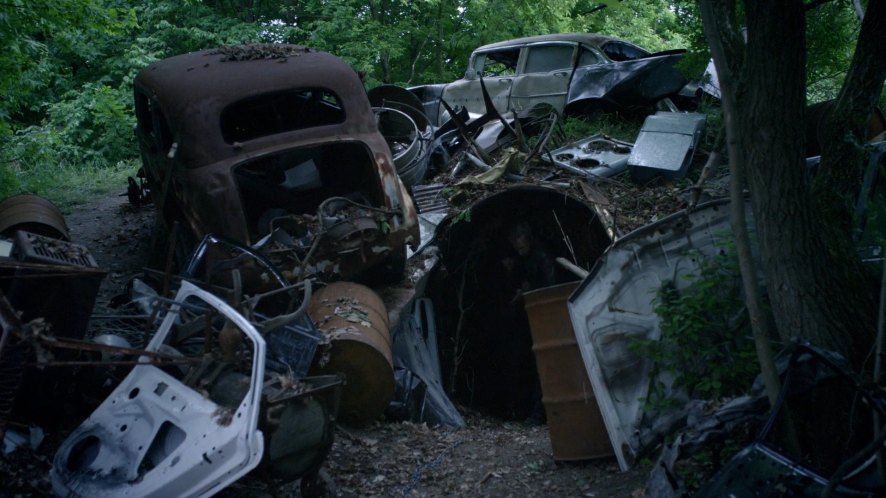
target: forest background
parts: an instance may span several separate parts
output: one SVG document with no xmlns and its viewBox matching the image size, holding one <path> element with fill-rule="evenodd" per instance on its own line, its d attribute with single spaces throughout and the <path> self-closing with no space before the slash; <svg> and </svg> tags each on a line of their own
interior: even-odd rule
<svg viewBox="0 0 886 498">
<path fill-rule="evenodd" d="M 367 89 L 383 83 L 410 85 L 450 82 L 462 76 L 470 51 L 482 44 L 523 36 L 572 31 L 597 32 L 626 39 L 653 51 L 680 48 L 690 49 L 682 70 L 690 77 L 699 78 L 710 57 L 695 2 L 667 0 L 596 1 L 592 0 L 319 0 L 296 1 L 230 0 L 143 1 L 131 0 L 1 0 L 0 9 L 0 89 L 0 198 L 24 191 L 44 196 L 65 208 L 103 192 L 124 186 L 140 165 L 133 130 L 132 81 L 138 71 L 154 61 L 182 53 L 229 44 L 269 42 L 300 43 L 334 53 L 367 75 Z M 849 65 L 860 25 L 853 1 L 832 0 L 807 11 L 807 100 L 811 103 L 836 97 Z"/>
</svg>

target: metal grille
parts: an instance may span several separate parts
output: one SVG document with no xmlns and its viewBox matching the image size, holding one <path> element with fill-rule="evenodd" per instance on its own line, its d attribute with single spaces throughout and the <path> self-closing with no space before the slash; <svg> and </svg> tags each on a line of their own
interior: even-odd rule
<svg viewBox="0 0 886 498">
<path fill-rule="evenodd" d="M 27 262 L 71 265 L 92 268 L 99 267 L 87 248 L 81 245 L 23 231 L 16 231 L 13 253 L 17 259 Z"/>
</svg>

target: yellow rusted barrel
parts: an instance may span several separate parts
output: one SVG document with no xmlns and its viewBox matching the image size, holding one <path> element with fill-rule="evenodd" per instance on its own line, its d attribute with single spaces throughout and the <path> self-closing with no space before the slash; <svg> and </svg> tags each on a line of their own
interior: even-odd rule
<svg viewBox="0 0 886 498">
<path fill-rule="evenodd" d="M 584 366 L 568 313 L 567 299 L 579 282 L 573 282 L 540 289 L 524 294 L 525 306 L 528 316 L 533 340 L 533 344 L 550 434 L 554 460 L 580 460 L 612 456 L 613 452 L 604 423 Z"/>
<path fill-rule="evenodd" d="M 319 348 L 311 369 L 311 375 L 342 373 L 345 377 L 338 420 L 346 425 L 363 425 L 381 416 L 393 397 L 394 385 L 391 346 L 386 308 L 379 296 L 366 286 L 350 282 L 336 282 L 321 289 L 313 295 L 308 310 L 309 315 L 329 343 Z"/>
</svg>

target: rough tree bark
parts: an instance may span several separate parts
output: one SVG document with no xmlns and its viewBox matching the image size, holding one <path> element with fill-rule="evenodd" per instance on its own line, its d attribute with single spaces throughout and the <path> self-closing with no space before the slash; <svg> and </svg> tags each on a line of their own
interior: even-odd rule
<svg viewBox="0 0 886 498">
<path fill-rule="evenodd" d="M 818 345 L 836 350 L 859 364 L 869 350 L 873 339 L 873 300 L 858 272 L 857 257 L 844 249 L 849 247 L 848 233 L 834 230 L 835 219 L 823 217 L 816 207 L 804 162 L 805 76 L 805 23 L 803 3 L 799 0 L 746 0 L 743 6 L 744 24 L 747 28 L 747 43 L 742 46 L 735 0 L 701 0 L 702 10 L 708 8 L 717 15 L 704 18 L 706 33 L 710 22 L 717 22 L 724 51 L 714 55 L 717 67 L 729 68 L 733 84 L 724 100 L 733 102 L 724 111 L 730 160 L 737 160 L 748 183 L 771 304 L 779 336 L 783 338 L 803 337 Z"/>
<path fill-rule="evenodd" d="M 859 145 L 863 142 L 867 120 L 880 95 L 886 75 L 886 0 L 872 0 L 868 5 L 853 58 L 840 94 L 833 105 L 818 125 L 818 139 L 822 147 L 822 162 L 821 173 L 816 180 L 814 188 L 821 208 L 840 221 L 844 230 L 851 228 L 851 210 L 863 175 L 864 149 Z"/>
<path fill-rule="evenodd" d="M 774 406 L 779 394 L 780 386 L 768 329 L 759 294 L 755 264 L 751 254 L 750 243 L 745 216 L 745 204 L 743 192 L 745 187 L 744 168 L 745 161 L 743 149 L 735 138 L 740 134 L 737 125 L 737 90 L 743 59 L 743 40 L 736 36 L 734 11 L 724 9 L 725 5 L 712 2 L 702 2 L 700 8 L 705 27 L 705 32 L 721 83 L 722 104 L 731 178 L 730 193 L 733 232 L 748 312 L 750 318 L 757 356 L 770 405 Z"/>
</svg>

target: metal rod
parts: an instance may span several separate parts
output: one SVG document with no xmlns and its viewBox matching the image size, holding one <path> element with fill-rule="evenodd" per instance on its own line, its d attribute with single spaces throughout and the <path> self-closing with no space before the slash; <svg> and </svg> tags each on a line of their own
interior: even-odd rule
<svg viewBox="0 0 886 498">
<path fill-rule="evenodd" d="M 51 361 L 26 363 L 25 366 L 50 367 L 83 366 L 106 366 L 129 365 L 147 365 L 151 364 L 158 365 L 191 364 L 197 364 L 201 362 L 202 358 L 180 358 L 176 360 L 157 359 L 148 361 L 130 360 L 81 360 L 75 361 L 55 360 Z"/>
<path fill-rule="evenodd" d="M 555 261 L 567 270 L 573 273 L 579 277 L 583 279 L 590 275 L 588 271 L 576 265 L 569 261 L 565 258 L 561 257 L 556 257 Z"/>
</svg>

